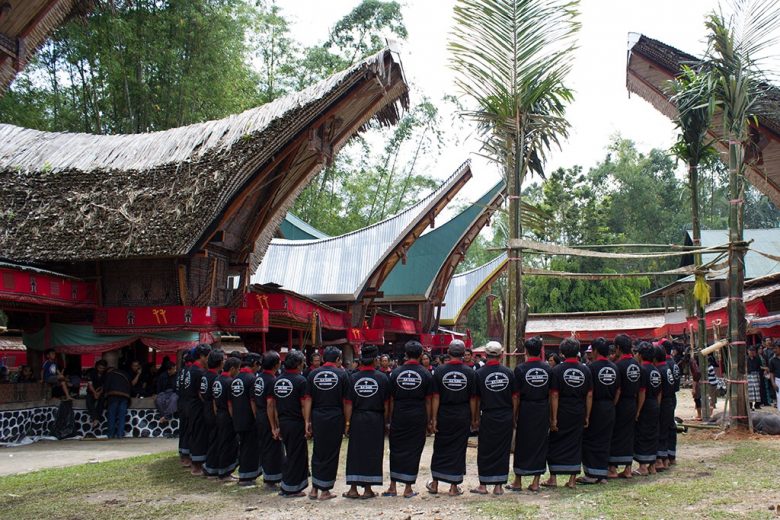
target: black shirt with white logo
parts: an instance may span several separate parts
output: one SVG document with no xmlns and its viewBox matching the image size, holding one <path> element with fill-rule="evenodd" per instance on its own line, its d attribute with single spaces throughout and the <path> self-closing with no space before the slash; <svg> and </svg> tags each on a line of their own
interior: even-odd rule
<svg viewBox="0 0 780 520">
<path fill-rule="evenodd" d="M 352 403 L 353 411 L 367 411 L 384 412 L 385 403 L 389 398 L 389 384 L 387 376 L 373 367 L 361 366 L 358 370 L 351 375 L 351 382 L 350 386 L 349 399 Z"/>
<path fill-rule="evenodd" d="M 189 370 L 189 377 L 185 377 L 185 386 L 192 401 L 200 401 L 200 396 L 202 381 L 207 371 L 197 363 L 193 363 Z"/>
<path fill-rule="evenodd" d="M 591 373 L 588 367 L 574 359 L 569 359 L 557 365 L 552 369 L 551 390 L 558 393 L 560 399 L 584 399 L 593 388 Z"/>
<path fill-rule="evenodd" d="M 201 380 L 200 396 L 204 403 L 204 413 L 207 417 L 212 418 L 214 417 L 214 413 L 212 404 L 213 398 L 213 384 L 219 374 L 214 370 L 208 369 Z"/>
<path fill-rule="evenodd" d="M 276 402 L 277 412 L 280 420 L 286 419 L 291 420 L 303 420 L 301 401 L 307 398 L 307 381 L 298 370 L 286 370 L 274 381 L 273 396 Z"/>
<path fill-rule="evenodd" d="M 652 362 L 644 362 L 641 366 L 641 376 L 640 380 L 642 389 L 643 387 L 646 391 L 646 399 L 656 398 L 663 390 L 663 379 L 661 374 Z"/>
<path fill-rule="evenodd" d="M 261 410 L 265 411 L 267 407 L 267 401 L 269 397 L 272 397 L 273 388 L 276 377 L 274 373 L 270 371 L 262 371 L 256 374 L 253 393 L 258 414 L 260 414 Z"/>
<path fill-rule="evenodd" d="M 672 371 L 673 376 L 674 380 L 674 391 L 675 393 L 680 390 L 681 376 L 681 371 L 676 361 L 670 356 L 666 356 L 666 362 L 669 366 Z"/>
<path fill-rule="evenodd" d="M 327 408 L 342 408 L 344 399 L 348 398 L 349 388 L 349 377 L 346 371 L 331 363 L 325 363 L 325 364 L 311 371 L 308 376 L 307 381 L 307 394 L 312 398 L 312 409 Z"/>
<path fill-rule="evenodd" d="M 628 398 L 634 398 L 638 395 L 641 384 L 641 368 L 638 362 L 630 355 L 623 355 L 616 364 L 619 370 L 620 377 L 621 399 Z"/>
<path fill-rule="evenodd" d="M 502 365 L 497 361 L 489 360 L 487 364 L 476 371 L 477 379 L 477 393 L 480 398 L 480 407 L 483 412 L 488 411 L 504 409 L 512 409 L 513 404 L 512 399 L 515 392 L 515 378 L 513 372 L 508 368 Z"/>
<path fill-rule="evenodd" d="M 599 357 L 589 365 L 593 381 L 593 400 L 614 400 L 616 394 L 620 386 L 620 375 L 618 367 L 606 358 Z"/>
<path fill-rule="evenodd" d="M 246 367 L 241 369 L 236 378 L 231 382 L 230 391 L 230 399 L 232 403 L 234 429 L 238 432 L 250 431 L 255 428 L 255 417 L 251 407 L 251 402 L 253 395 L 253 391 L 255 384 L 255 374 L 250 368 Z"/>
<path fill-rule="evenodd" d="M 228 404 L 230 400 L 230 386 L 233 380 L 230 376 L 228 372 L 222 372 L 215 380 L 212 385 L 212 397 L 217 409 L 217 414 L 224 414 L 229 413 L 229 409 Z"/>
<path fill-rule="evenodd" d="M 662 381 L 662 387 L 663 399 L 667 400 L 671 399 L 675 399 L 675 384 L 674 373 L 668 362 L 665 361 L 656 365 L 656 368 L 660 373 Z"/>
<path fill-rule="evenodd" d="M 476 375 L 474 370 L 456 359 L 439 366 L 434 372 L 433 379 L 433 392 L 439 394 L 439 400 L 440 406 L 453 405 L 460 405 L 469 403 L 471 398 L 476 395 Z"/>
<path fill-rule="evenodd" d="M 391 374 L 389 379 L 390 385 L 390 393 L 393 398 L 396 405 L 404 406 L 406 404 L 420 403 L 424 405 L 424 400 L 433 393 L 433 377 L 428 369 L 424 368 L 415 360 L 411 360 L 395 369 Z"/>
<path fill-rule="evenodd" d="M 179 389 L 180 389 L 180 400 L 185 404 L 189 404 L 195 399 L 197 399 L 200 385 L 200 380 L 202 377 L 200 373 L 201 368 L 194 363 L 182 370 Z M 193 377 L 197 377 L 197 382 L 193 382 Z"/>
<path fill-rule="evenodd" d="M 515 368 L 515 382 L 519 396 L 521 402 L 526 401 L 547 401 L 549 397 L 551 374 L 551 370 L 550 366 L 539 358 L 532 358 Z"/>
</svg>

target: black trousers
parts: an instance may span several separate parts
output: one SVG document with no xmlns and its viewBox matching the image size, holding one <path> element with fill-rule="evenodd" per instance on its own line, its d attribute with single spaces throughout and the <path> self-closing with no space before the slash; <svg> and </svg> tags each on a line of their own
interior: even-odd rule
<svg viewBox="0 0 780 520">
<path fill-rule="evenodd" d="M 513 411 L 511 407 L 507 409 L 487 410 L 481 413 L 477 459 L 478 471 L 480 484 L 505 484 L 509 476 L 509 462 L 513 428 Z"/>
<path fill-rule="evenodd" d="M 305 436 L 305 425 L 303 420 L 287 419 L 281 419 L 279 425 L 286 456 L 282 469 L 281 489 L 283 493 L 292 494 L 302 491 L 308 486 L 308 448 Z"/>
<path fill-rule="evenodd" d="M 272 484 L 278 483 L 282 480 L 283 452 L 283 446 L 281 441 L 274 439 L 268 419 L 265 410 L 258 409 L 256 420 L 260 450 L 260 464 L 263 475 L 263 479 L 265 483 Z"/>
<path fill-rule="evenodd" d="M 105 398 L 102 396 L 96 399 L 88 390 L 86 397 L 86 404 L 90 417 L 94 422 L 94 420 L 101 421 L 103 418 L 103 414 L 105 407 Z"/>
<path fill-rule="evenodd" d="M 312 409 L 313 450 L 311 460 L 312 485 L 315 489 L 324 490 L 329 490 L 334 487 L 337 475 L 340 451 L 344 432 L 344 422 L 343 409 L 339 407 L 329 407 Z"/>
<path fill-rule="evenodd" d="M 407 404 L 403 401 L 396 401 L 392 416 L 389 436 L 390 458 L 390 477 L 392 481 L 407 484 L 415 484 L 418 475 L 421 456 L 426 441 L 427 415 L 424 402 Z"/>
</svg>

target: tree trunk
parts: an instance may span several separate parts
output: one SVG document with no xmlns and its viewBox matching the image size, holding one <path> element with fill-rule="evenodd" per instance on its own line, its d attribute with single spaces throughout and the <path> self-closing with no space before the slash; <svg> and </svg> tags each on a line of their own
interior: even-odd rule
<svg viewBox="0 0 780 520">
<path fill-rule="evenodd" d="M 522 249 L 510 247 L 508 251 L 508 262 L 507 307 L 505 315 L 505 348 L 508 353 L 517 353 L 518 356 L 507 356 L 509 366 L 513 366 L 520 362 L 524 361 L 524 340 L 525 319 L 526 315 L 522 279 Z M 524 168 L 524 134 L 522 130 L 513 144 L 512 159 L 506 168 L 507 182 L 507 192 L 509 200 L 509 238 L 510 244 L 522 236 L 520 195 Z"/>
<path fill-rule="evenodd" d="M 706 373 L 707 375 L 707 358 L 700 353 L 706 346 L 707 333 L 704 307 L 698 299 L 694 298 L 696 310 L 698 328 L 698 332 L 696 338 L 696 350 L 699 352 L 698 357 L 698 364 L 702 373 L 702 377 L 699 383 L 700 389 L 700 400 L 703 420 L 708 420 L 710 415 L 708 391 Z M 689 165 L 689 181 L 691 192 L 692 230 L 693 240 L 693 244 L 696 248 L 701 246 L 701 232 L 699 210 L 698 165 L 692 162 Z M 694 255 L 694 265 L 697 270 L 702 266 L 702 256 L 698 253 Z M 697 274 L 696 277 L 705 276 Z"/>
</svg>

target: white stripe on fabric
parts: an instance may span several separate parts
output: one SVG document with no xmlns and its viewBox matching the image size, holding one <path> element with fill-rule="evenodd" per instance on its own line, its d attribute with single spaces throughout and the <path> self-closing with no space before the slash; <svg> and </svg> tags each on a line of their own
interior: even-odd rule
<svg viewBox="0 0 780 520">
<path fill-rule="evenodd" d="M 668 456 L 668 452 L 659 450 L 658 452 L 657 450 L 656 457 L 659 458 L 665 458 Z"/>
<path fill-rule="evenodd" d="M 381 484 L 383 480 L 383 476 L 352 475 L 347 475 L 346 480 L 348 484 L 352 482 L 364 482 Z"/>
<path fill-rule="evenodd" d="M 190 457 L 192 462 L 205 462 L 207 458 L 207 456 L 205 455 L 191 455 L 191 457 Z"/>
<path fill-rule="evenodd" d="M 325 481 L 312 477 L 312 485 L 316 486 L 320 488 L 328 488 L 328 489 L 332 488 L 335 484 L 335 480 L 327 481 Z"/>
<path fill-rule="evenodd" d="M 532 470 L 517 468 L 513 468 L 515 475 L 520 476 L 538 475 L 546 473 L 546 468 L 543 468 Z"/>
<path fill-rule="evenodd" d="M 581 465 L 555 465 L 549 464 L 549 468 L 551 472 L 556 471 L 580 471 L 581 467 Z"/>
<path fill-rule="evenodd" d="M 284 492 L 289 493 L 297 493 L 305 489 L 308 485 L 308 478 L 297 485 L 291 485 L 284 483 L 286 482 L 281 482 L 280 487 Z"/>
<path fill-rule="evenodd" d="M 188 455 L 190 454 L 190 450 L 185 448 L 183 448 L 178 450 L 180 455 Z"/>
<path fill-rule="evenodd" d="M 237 476 L 241 479 L 254 479 L 258 477 L 261 473 L 261 472 L 262 471 L 258 470 L 257 471 L 249 472 L 239 472 Z"/>
<path fill-rule="evenodd" d="M 633 456 L 616 456 L 614 457 L 610 456 L 609 458 L 609 462 L 615 464 L 627 464 L 633 462 Z"/>
<path fill-rule="evenodd" d="M 648 463 L 653 462 L 657 459 L 655 454 L 649 455 L 635 454 L 634 457 L 635 460 L 641 463 Z"/>
<path fill-rule="evenodd" d="M 394 472 L 391 471 L 390 474 L 391 479 L 396 480 L 403 481 L 401 482 L 408 481 L 415 482 L 417 478 L 417 474 L 413 475 L 405 474 Z"/>
<path fill-rule="evenodd" d="M 270 474 L 263 472 L 263 477 L 265 481 L 280 481 L 282 478 L 282 474 Z"/>
<path fill-rule="evenodd" d="M 584 472 L 589 475 L 602 476 L 607 476 L 608 474 L 608 470 L 604 469 L 600 469 L 590 468 L 586 466 L 584 466 Z"/>
<path fill-rule="evenodd" d="M 460 484 L 463 480 L 463 475 L 453 475 L 445 474 L 433 471 L 432 470 L 431 474 L 434 479 L 443 481 L 452 484 Z"/>
<path fill-rule="evenodd" d="M 480 483 L 506 483 L 508 480 L 508 474 L 504 475 L 498 476 L 485 476 L 479 475 L 479 479 Z"/>
</svg>

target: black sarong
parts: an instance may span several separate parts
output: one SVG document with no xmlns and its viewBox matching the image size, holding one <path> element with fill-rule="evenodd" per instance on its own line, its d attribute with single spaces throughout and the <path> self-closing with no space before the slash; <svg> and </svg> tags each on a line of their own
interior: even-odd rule
<svg viewBox="0 0 780 520">
<path fill-rule="evenodd" d="M 383 481 L 384 429 L 384 416 L 381 412 L 366 410 L 354 410 L 352 414 L 346 465 L 346 480 L 348 485 L 370 486 L 375 485 L 381 485 Z"/>
<path fill-rule="evenodd" d="M 655 398 L 648 397 L 645 401 L 635 426 L 634 441 L 634 459 L 640 463 L 646 464 L 655 462 L 657 454 L 658 444 L 659 404 Z"/>
<path fill-rule="evenodd" d="M 274 484 L 282 481 L 283 451 L 283 446 L 281 441 L 274 439 L 265 409 L 262 412 L 258 411 L 256 422 L 258 433 L 258 441 L 260 449 L 260 465 L 264 482 L 268 484 Z"/>
<path fill-rule="evenodd" d="M 425 445 L 426 438 L 427 414 L 424 402 L 402 401 L 395 401 L 391 423 L 389 438 L 390 452 L 390 476 L 392 481 L 407 484 L 415 484 L 418 474 L 421 455 Z"/>
<path fill-rule="evenodd" d="M 669 448 L 670 438 L 672 434 L 672 429 L 674 425 L 674 411 L 676 404 L 676 399 L 662 399 L 659 411 L 659 421 L 658 446 L 656 455 L 658 459 L 669 459 Z"/>
<path fill-rule="evenodd" d="M 437 419 L 437 432 L 435 437 L 431 465 L 431 473 L 433 478 L 450 484 L 458 484 L 462 483 L 466 468 L 466 452 L 468 439 L 470 432 L 471 413 L 469 403 L 440 406 Z"/>
<path fill-rule="evenodd" d="M 178 449 L 180 456 L 190 456 L 189 436 L 190 436 L 188 415 L 187 411 L 187 407 L 180 404 L 178 408 L 177 413 L 179 420 L 179 432 Z"/>
<path fill-rule="evenodd" d="M 214 466 L 207 464 L 205 468 L 206 472 L 211 475 L 216 475 L 221 477 L 229 475 L 238 466 L 238 444 L 231 416 L 226 412 L 218 412 L 216 419 L 216 425 L 217 429 L 216 440 L 216 454 Z"/>
<path fill-rule="evenodd" d="M 513 429 L 513 412 L 511 408 L 505 409 L 484 410 L 481 415 L 478 442 L 479 440 L 477 459 L 479 480 L 480 484 L 505 484 L 509 476 L 509 461 Z"/>
<path fill-rule="evenodd" d="M 669 433 L 667 441 L 667 452 L 669 460 L 675 460 L 676 456 L 677 436 L 677 424 L 675 420 L 675 413 L 677 401 L 675 396 L 673 405 L 671 411 L 671 421 Z"/>
<path fill-rule="evenodd" d="M 218 467 L 219 463 L 219 448 L 217 440 L 217 428 L 216 417 L 212 411 L 211 413 L 207 412 L 204 413 L 204 425 L 208 432 L 208 440 L 207 457 L 202 470 L 207 474 L 210 475 L 208 468 Z M 206 406 L 211 406 L 211 403 L 207 403 Z"/>
<path fill-rule="evenodd" d="M 606 478 L 608 473 L 610 450 L 610 443 L 615 422 L 615 408 L 611 400 L 602 399 L 593 401 L 589 423 L 589 427 L 583 431 L 582 454 L 583 468 L 586 475 L 593 478 Z"/>
<path fill-rule="evenodd" d="M 622 465 L 629 464 L 633 461 L 636 414 L 637 401 L 635 396 L 619 399 L 615 409 L 615 421 L 610 446 L 609 461 L 610 465 Z"/>
<path fill-rule="evenodd" d="M 568 398 L 561 396 L 559 400 L 557 421 L 558 431 L 550 433 L 547 459 L 550 473 L 554 475 L 563 474 L 568 475 L 580 473 L 582 460 L 582 438 L 585 414 L 585 404 L 583 399 L 576 397 Z"/>
<path fill-rule="evenodd" d="M 308 448 L 305 436 L 305 426 L 303 421 L 294 419 L 290 420 L 281 419 L 279 425 L 286 456 L 282 469 L 281 489 L 283 493 L 292 494 L 300 492 L 308 486 Z"/>
<path fill-rule="evenodd" d="M 520 402 L 515 442 L 514 473 L 518 476 L 533 476 L 545 474 L 548 448 L 549 432 L 549 401 L 527 401 Z"/>
<path fill-rule="evenodd" d="M 344 431 L 344 422 L 343 409 L 339 407 L 324 407 L 312 409 L 313 450 L 311 460 L 312 486 L 316 489 L 325 491 L 333 488 L 336 480 L 340 452 Z"/>
<path fill-rule="evenodd" d="M 239 467 L 238 476 L 240 480 L 251 481 L 256 479 L 260 473 L 260 464 L 259 441 L 256 429 L 238 432 L 239 446 Z"/>
<path fill-rule="evenodd" d="M 209 431 L 204 422 L 204 411 L 203 413 L 204 404 L 199 397 L 190 401 L 188 412 L 188 420 L 190 427 L 190 435 L 189 439 L 190 457 L 193 462 L 205 463 L 207 457 L 209 438 Z"/>
</svg>

